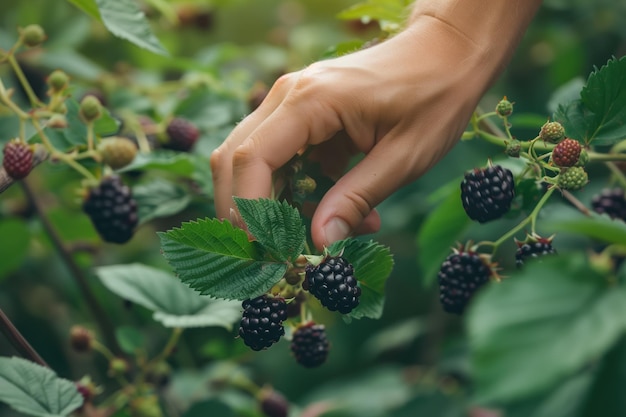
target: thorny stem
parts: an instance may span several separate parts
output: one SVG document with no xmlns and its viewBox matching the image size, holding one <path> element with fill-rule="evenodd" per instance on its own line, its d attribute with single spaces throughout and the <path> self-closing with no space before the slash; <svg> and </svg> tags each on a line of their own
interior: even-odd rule
<svg viewBox="0 0 626 417">
<path fill-rule="evenodd" d="M 20 183 L 29 204 L 33 207 L 39 218 L 43 227 L 62 260 L 66 265 L 79 288 L 86 305 L 97 323 L 108 345 L 112 347 L 113 351 L 121 354 L 122 351 L 117 342 L 112 324 L 107 319 L 108 315 L 103 309 L 91 289 L 85 275 L 78 265 L 56 230 L 48 218 L 34 192 L 28 183 L 28 179 L 23 179 Z"/>
<path fill-rule="evenodd" d="M 44 367 L 49 367 L 47 364 L 23 336 L 0 307 L 0 330 L 18 352 L 24 357 Z"/>
</svg>

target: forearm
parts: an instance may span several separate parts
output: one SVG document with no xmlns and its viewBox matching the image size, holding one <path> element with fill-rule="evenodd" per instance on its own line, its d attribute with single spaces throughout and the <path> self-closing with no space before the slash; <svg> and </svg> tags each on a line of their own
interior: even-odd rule
<svg viewBox="0 0 626 417">
<path fill-rule="evenodd" d="M 417 0 L 410 15 L 409 26 L 416 24 L 423 18 L 430 18 L 438 20 L 452 28 L 476 47 L 476 50 L 489 60 L 494 72 L 493 76 L 499 74 L 504 67 L 508 63 L 520 40 L 541 4 L 541 0 Z"/>
</svg>

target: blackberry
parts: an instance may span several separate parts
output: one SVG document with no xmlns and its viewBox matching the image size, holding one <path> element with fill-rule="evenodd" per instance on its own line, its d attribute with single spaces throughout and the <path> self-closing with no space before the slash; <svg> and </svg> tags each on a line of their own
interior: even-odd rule
<svg viewBox="0 0 626 417">
<path fill-rule="evenodd" d="M 259 396 L 259 405 L 264 415 L 268 417 L 288 417 L 289 413 L 289 403 L 285 397 L 280 393 L 270 388 L 264 388 Z"/>
<path fill-rule="evenodd" d="M 163 147 L 168 149 L 185 152 L 189 152 L 192 149 L 199 137 L 200 133 L 197 127 L 191 122 L 185 119 L 177 117 L 171 120 L 167 126 L 166 130 L 167 136 L 167 140 L 163 145 Z"/>
<path fill-rule="evenodd" d="M 607 189 L 603 190 L 592 198 L 591 206 L 594 211 L 600 214 L 606 214 L 613 219 L 619 219 L 626 222 L 626 199 L 624 189 L 617 187 L 619 188 Z"/>
<path fill-rule="evenodd" d="M 341 256 L 333 257 L 328 256 L 318 266 L 307 265 L 305 272 L 305 279 L 303 283 L 303 288 L 311 293 L 320 301 L 323 306 L 332 311 L 338 311 L 343 314 L 349 313 L 358 306 L 361 290 L 354 275 L 353 266 L 346 259 Z"/>
<path fill-rule="evenodd" d="M 582 150 L 581 144 L 577 141 L 573 139 L 565 139 L 557 144 L 553 150 L 551 156 L 553 164 L 559 167 L 571 167 L 577 164 Z"/>
<path fill-rule="evenodd" d="M 309 322 L 297 328 L 293 335 L 291 345 L 291 350 L 297 362 L 301 365 L 308 368 L 312 368 L 320 366 L 326 361 L 329 351 L 329 343 L 326 334 L 325 326 L 313 322 Z"/>
<path fill-rule="evenodd" d="M 123 184 L 119 176 L 114 176 L 105 177 L 98 186 L 90 190 L 88 195 L 82 206 L 83 210 L 90 218 L 94 226 L 104 241 L 121 244 L 126 242 L 132 238 L 134 229 L 138 222 L 137 205 L 133 197 L 129 187 Z"/>
<path fill-rule="evenodd" d="M 33 152 L 31 147 L 26 143 L 18 139 L 14 139 L 5 144 L 3 151 L 4 155 L 3 162 L 3 166 L 7 174 L 12 178 L 16 180 L 24 178 L 29 174 L 33 167 Z"/>
<path fill-rule="evenodd" d="M 98 151 L 104 163 L 113 169 L 120 169 L 130 164 L 134 159 L 138 151 L 137 146 L 132 140 L 121 136 L 113 136 L 102 140 L 98 147 Z"/>
<path fill-rule="evenodd" d="M 535 239 L 525 242 L 518 242 L 518 248 L 515 253 L 516 266 L 520 268 L 528 261 L 531 259 L 553 254 L 557 253 L 551 243 L 551 239 L 541 238 L 535 240 Z"/>
<path fill-rule="evenodd" d="M 509 211 L 512 201 L 515 196 L 514 183 L 514 178 L 511 171 L 498 165 L 486 168 L 476 169 L 465 174 L 464 179 L 461 184 L 461 196 L 463 206 L 469 218 L 480 223 L 484 223 L 499 218 Z"/>
<path fill-rule="evenodd" d="M 440 295 L 440 301 L 445 311 L 454 314 L 462 314 L 475 292 L 489 281 L 492 274 L 491 266 L 482 259 L 478 253 L 471 251 L 467 251 L 460 249 L 449 255 L 442 264 L 438 273 L 438 279 Z"/>
<path fill-rule="evenodd" d="M 271 297 L 265 294 L 255 298 L 243 301 L 242 305 L 244 309 L 239 329 L 239 335 L 247 346 L 256 351 L 264 350 L 277 342 L 284 333 L 283 321 L 287 319 L 287 307 L 284 299 Z"/>
</svg>

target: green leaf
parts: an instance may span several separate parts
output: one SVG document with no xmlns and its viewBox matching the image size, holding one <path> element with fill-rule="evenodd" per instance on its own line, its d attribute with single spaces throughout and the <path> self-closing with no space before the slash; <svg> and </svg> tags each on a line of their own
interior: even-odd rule
<svg viewBox="0 0 626 417">
<path fill-rule="evenodd" d="M 96 20 L 101 21 L 99 11 L 98 13 L 98 8 L 94 0 L 68 0 L 68 2 L 74 5 L 80 9 L 85 13 L 91 17 Z"/>
<path fill-rule="evenodd" d="M 472 363 L 475 377 L 477 401 L 489 403 L 522 399 L 554 387 L 564 378 L 572 375 L 610 348 L 623 333 L 626 326 L 626 290 L 622 287 L 609 287 L 606 279 L 588 265 L 584 254 L 578 253 L 568 256 L 552 257 L 541 262 L 526 265 L 521 273 L 515 274 L 498 284 L 492 284 L 479 293 L 469 311 L 468 328 Z"/>
<path fill-rule="evenodd" d="M 423 275 L 422 279 L 425 286 L 431 286 L 435 280 L 441 264 L 450 253 L 452 244 L 457 241 L 471 222 L 464 210 L 462 205 L 460 188 L 457 186 L 439 205 L 432 209 L 424 221 L 417 236 L 418 262 Z"/>
<path fill-rule="evenodd" d="M 337 16 L 337 18 L 345 20 L 352 20 L 356 19 L 365 20 L 374 20 L 395 22 L 399 24 L 403 21 L 406 11 L 406 2 L 402 0 L 370 0 L 356 4 L 340 12 Z"/>
<path fill-rule="evenodd" d="M 202 327 L 217 326 L 230 329 L 233 323 L 240 318 L 240 304 L 236 302 L 212 299 L 201 295 L 185 286 L 170 273 L 159 269 L 140 264 L 131 264 L 127 265 L 113 265 L 96 268 L 96 274 L 104 285 L 111 291 L 119 296 L 142 306 L 154 312 L 153 318 L 167 327 Z"/>
<path fill-rule="evenodd" d="M 626 135 L 626 56 L 619 59 L 612 59 L 599 69 L 590 74 L 586 84 L 582 89 L 580 102 L 574 102 L 566 106 L 560 106 L 554 118 L 563 123 L 567 134 L 576 139 L 581 140 L 588 144 L 592 142 L 597 145 L 610 145 L 623 139 Z"/>
<path fill-rule="evenodd" d="M 569 220 L 551 222 L 546 226 L 552 232 L 564 232 L 580 234 L 610 244 L 626 244 L 626 223 L 619 220 L 610 219 L 607 215 L 599 215 L 593 212 L 592 217 L 580 217 Z"/>
<path fill-rule="evenodd" d="M 83 404 L 83 399 L 77 390 L 73 382 L 60 378 L 50 369 L 20 358 L 14 357 L 12 358 L 0 358 L 0 401 L 4 402 L 17 411 L 28 415 L 44 417 L 67 416 Z"/>
<path fill-rule="evenodd" d="M 18 219 L 5 218 L 0 220 L 0 236 L 10 237 L 11 238 L 0 239 L 0 253 L 2 253 L 3 260 L 0 263 L 0 281 L 13 271 L 19 267 L 27 256 L 30 240 L 30 232 L 25 222 Z"/>
<path fill-rule="evenodd" d="M 226 95 L 222 93 L 218 93 L 213 89 L 201 88 L 194 91 L 187 97 L 179 101 L 173 113 L 178 116 L 183 117 L 191 121 L 202 131 L 209 131 L 232 124 L 240 120 L 247 110 L 244 102 L 234 97 Z"/>
<path fill-rule="evenodd" d="M 234 227 L 227 221 L 220 221 L 216 219 L 206 219 L 184 223 L 180 228 L 176 228 L 164 233 L 159 233 L 163 254 L 183 282 L 199 292 L 218 298 L 243 300 L 263 294 L 282 278 L 288 267 L 287 263 L 264 260 L 262 249 L 256 242 L 249 241 L 247 233 Z"/>
<path fill-rule="evenodd" d="M 249 200 L 234 197 L 234 199 L 240 214 L 245 222 L 249 232 L 268 252 L 273 259 L 283 261 L 292 261 L 303 253 L 306 236 L 305 228 L 297 209 L 291 206 L 285 201 L 281 202 L 269 199 Z"/>
<path fill-rule="evenodd" d="M 135 354 L 144 347 L 145 343 L 145 339 L 142 333 L 139 332 L 135 327 L 129 326 L 120 326 L 115 329 L 115 335 L 118 342 L 121 348 L 125 353 L 130 354 Z"/>
<path fill-rule="evenodd" d="M 173 151 L 160 150 L 149 153 L 138 153 L 132 163 L 118 172 L 126 172 L 136 170 L 152 170 L 159 169 L 171 173 L 187 177 L 191 177 L 194 172 L 194 156 L 190 154 Z"/>
<path fill-rule="evenodd" d="M 385 296 L 385 284 L 392 271 L 394 262 L 389 248 L 372 241 L 367 242 L 355 239 L 347 239 L 333 243 L 328 249 L 330 255 L 337 256 L 343 249 L 343 256 L 354 266 L 354 274 L 362 291 L 358 306 L 348 315 L 354 319 L 368 318 L 377 319 L 381 317 L 383 312 Z"/>
<path fill-rule="evenodd" d="M 167 217 L 178 213 L 185 209 L 189 204 L 191 200 L 190 195 L 181 187 L 171 182 L 161 179 L 157 179 L 149 183 L 138 185 L 133 188 L 133 196 L 137 202 L 140 223 L 144 223 L 158 217 Z"/>
<path fill-rule="evenodd" d="M 135 1 L 131 0 L 95 0 L 102 20 L 107 29 L 115 36 L 125 39 L 142 48 L 161 55 L 167 55 L 167 52 L 153 33 L 145 16 Z"/>
</svg>

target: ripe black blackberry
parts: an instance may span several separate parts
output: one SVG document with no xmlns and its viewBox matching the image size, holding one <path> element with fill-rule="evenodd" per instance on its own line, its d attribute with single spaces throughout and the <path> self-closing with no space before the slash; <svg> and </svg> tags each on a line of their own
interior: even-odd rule
<svg viewBox="0 0 626 417">
<path fill-rule="evenodd" d="M 346 259 L 341 256 L 333 257 L 327 256 L 318 266 L 307 265 L 305 272 L 305 279 L 303 283 L 303 288 L 312 294 L 327 308 L 332 311 L 338 311 L 343 314 L 349 313 L 358 306 L 361 290 L 354 275 L 353 266 Z"/>
<path fill-rule="evenodd" d="M 451 253 L 442 264 L 438 273 L 438 279 L 440 295 L 440 301 L 445 311 L 454 314 L 462 314 L 475 292 L 488 282 L 493 273 L 490 265 L 478 253 L 460 248 Z"/>
<path fill-rule="evenodd" d="M 298 327 L 293 334 L 291 345 L 291 350 L 297 362 L 301 365 L 308 368 L 312 368 L 320 366 L 326 361 L 329 351 L 329 346 L 324 325 L 316 324 L 313 322 L 309 322 Z"/>
<path fill-rule="evenodd" d="M 613 219 L 619 219 L 626 222 L 626 200 L 624 190 L 625 189 L 617 187 L 612 189 L 605 189 L 592 198 L 592 207 L 594 211 L 600 214 L 606 214 Z"/>
<path fill-rule="evenodd" d="M 88 196 L 83 203 L 82 209 L 90 218 L 95 228 L 103 240 L 108 242 L 121 244 L 126 242 L 132 238 L 136 226 L 138 222 L 137 204 L 132 195 L 130 188 L 123 183 L 119 176 L 114 175 L 103 178 L 98 186 L 89 190 Z"/>
<path fill-rule="evenodd" d="M 551 239 L 547 238 L 539 238 L 524 242 L 518 242 L 518 248 L 515 253 L 516 266 L 519 268 L 523 266 L 525 262 L 529 261 L 531 259 L 557 253 L 553 246 L 552 247 Z"/>
<path fill-rule="evenodd" d="M 265 294 L 255 298 L 243 301 L 242 305 L 244 309 L 239 329 L 239 335 L 247 346 L 256 351 L 268 348 L 273 344 L 277 342 L 284 333 L 283 321 L 287 319 L 287 307 L 283 298 L 275 298 Z"/>
<path fill-rule="evenodd" d="M 485 168 L 476 169 L 465 174 L 464 179 L 461 184 L 461 194 L 463 206 L 469 218 L 478 222 L 483 223 L 500 218 L 509 211 L 513 199 L 515 195 L 514 186 L 514 178 L 511 171 L 499 165 L 496 165 Z"/>
<path fill-rule="evenodd" d="M 183 152 L 190 152 L 201 134 L 198 129 L 191 121 L 178 117 L 176 117 L 170 121 L 166 128 L 167 140 L 163 145 L 164 148 Z"/>
</svg>

